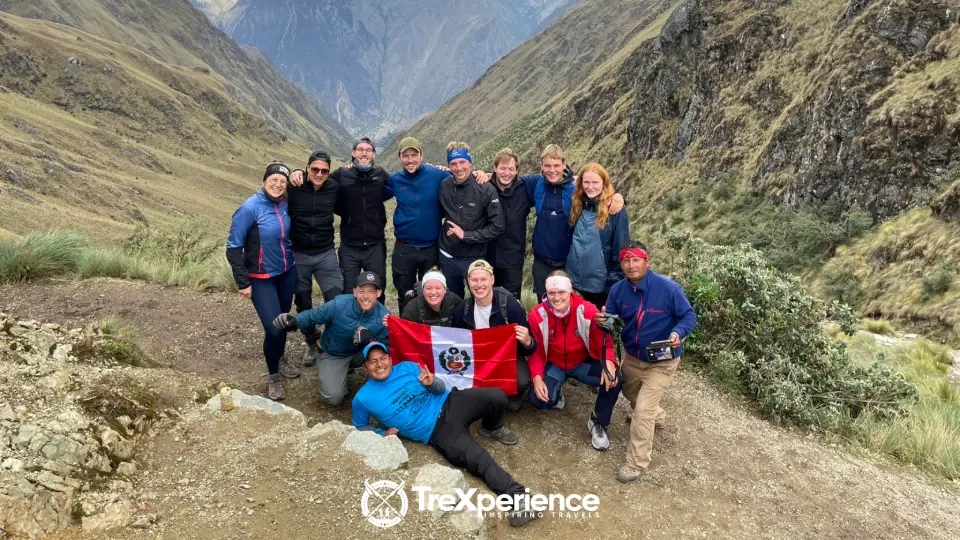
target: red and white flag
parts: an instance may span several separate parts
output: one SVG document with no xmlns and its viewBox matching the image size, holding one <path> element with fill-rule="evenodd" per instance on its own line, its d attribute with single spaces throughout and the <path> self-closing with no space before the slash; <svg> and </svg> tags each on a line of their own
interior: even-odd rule
<svg viewBox="0 0 960 540">
<path fill-rule="evenodd" d="M 500 388 L 508 395 L 517 394 L 517 380 L 515 324 L 480 330 L 470 330 L 442 327 L 433 327 L 390 316 L 388 320 L 390 355 L 393 362 L 410 361 L 422 364 L 444 382 L 447 388 L 495 387 Z"/>
</svg>

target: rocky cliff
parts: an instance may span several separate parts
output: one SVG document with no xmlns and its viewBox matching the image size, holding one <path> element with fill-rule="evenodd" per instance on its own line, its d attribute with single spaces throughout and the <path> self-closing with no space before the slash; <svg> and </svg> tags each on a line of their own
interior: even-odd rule
<svg viewBox="0 0 960 540">
<path fill-rule="evenodd" d="M 235 40 L 264 50 L 286 75 L 336 113 L 337 119 L 356 133 L 373 134 L 380 137 L 434 109 L 476 80 L 488 67 L 578 0 L 536 0 L 426 1 L 415 5 L 394 0 L 358 0 L 347 2 L 324 0 L 240 0 L 224 12 L 208 2 L 195 1 Z"/>
</svg>

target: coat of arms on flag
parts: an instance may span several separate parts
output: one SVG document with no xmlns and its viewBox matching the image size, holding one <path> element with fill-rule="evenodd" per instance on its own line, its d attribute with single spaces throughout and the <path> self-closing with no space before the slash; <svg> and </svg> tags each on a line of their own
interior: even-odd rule
<svg viewBox="0 0 960 540">
<path fill-rule="evenodd" d="M 517 394 L 515 324 L 481 330 L 471 330 L 442 327 L 432 327 L 390 316 L 388 322 L 391 357 L 394 363 L 405 361 L 417 362 L 425 366 L 446 384 L 446 388 L 499 387 L 508 395 Z"/>
</svg>

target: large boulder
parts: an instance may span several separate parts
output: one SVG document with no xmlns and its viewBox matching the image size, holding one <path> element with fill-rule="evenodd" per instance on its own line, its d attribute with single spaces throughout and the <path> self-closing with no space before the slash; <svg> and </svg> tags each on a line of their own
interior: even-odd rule
<svg viewBox="0 0 960 540">
<path fill-rule="evenodd" d="M 408 461 L 408 454 L 399 438 L 394 435 L 384 437 L 372 431 L 354 431 L 347 436 L 343 445 L 344 449 L 362 456 L 366 465 L 372 469 L 383 470 L 394 470 L 406 465 Z"/>
<path fill-rule="evenodd" d="M 302 412 L 269 399 L 261 396 L 252 396 L 235 389 L 230 391 L 233 399 L 234 408 L 261 411 L 271 415 L 285 416 L 289 417 L 306 426 L 306 419 Z M 221 400 L 219 394 L 208 400 L 205 408 L 210 411 L 221 411 Z"/>
</svg>

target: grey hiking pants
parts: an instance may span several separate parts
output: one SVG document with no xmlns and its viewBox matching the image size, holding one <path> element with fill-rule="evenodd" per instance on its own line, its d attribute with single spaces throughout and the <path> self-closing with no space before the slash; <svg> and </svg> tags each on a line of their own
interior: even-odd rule
<svg viewBox="0 0 960 540">
<path fill-rule="evenodd" d="M 343 402 L 348 392 L 347 379 L 350 368 L 360 368 L 364 362 L 362 355 L 358 353 L 347 356 L 337 356 L 324 351 L 319 355 L 317 366 L 320 394 L 322 399 L 329 404 L 336 406 Z"/>
</svg>

